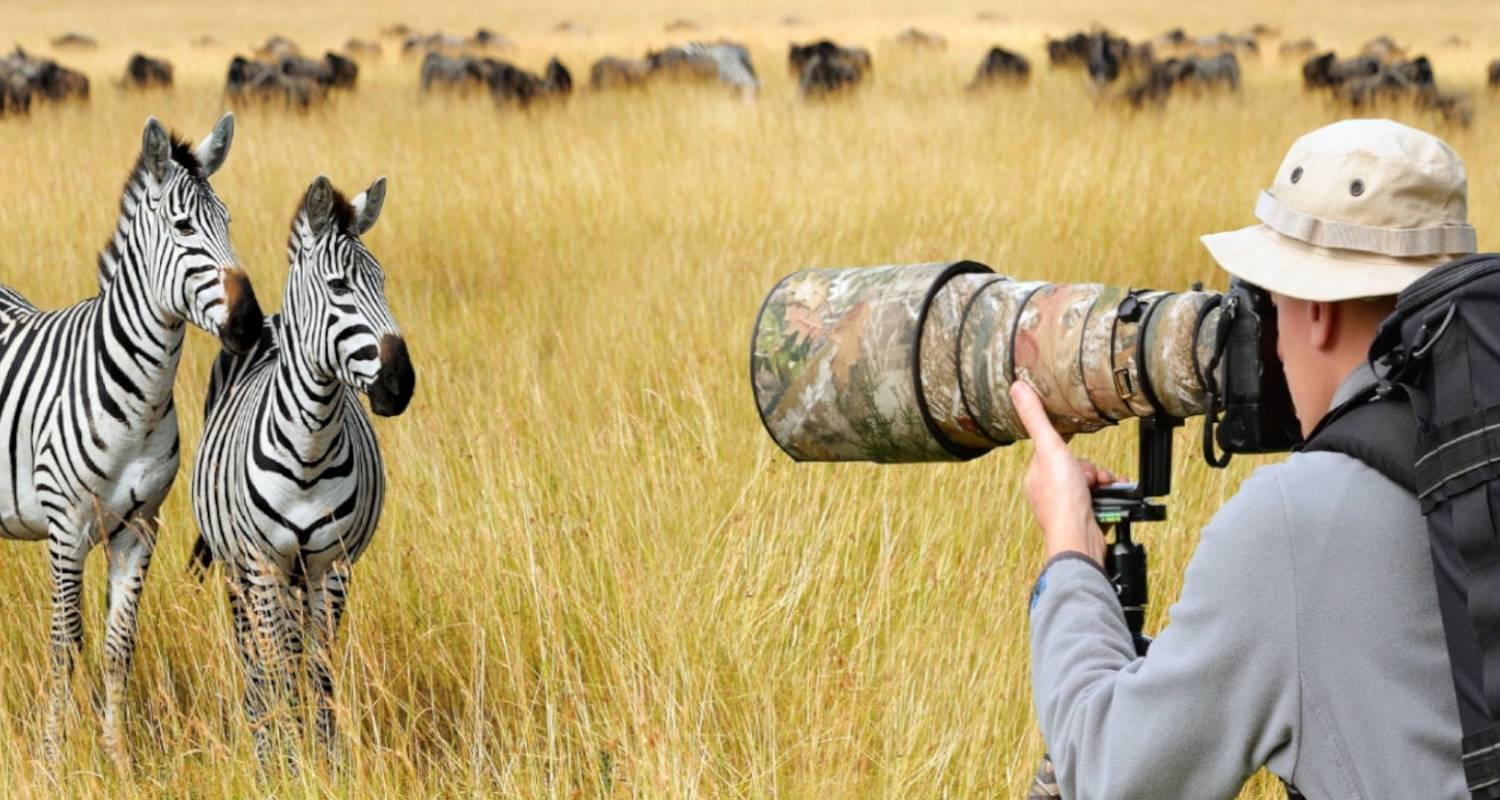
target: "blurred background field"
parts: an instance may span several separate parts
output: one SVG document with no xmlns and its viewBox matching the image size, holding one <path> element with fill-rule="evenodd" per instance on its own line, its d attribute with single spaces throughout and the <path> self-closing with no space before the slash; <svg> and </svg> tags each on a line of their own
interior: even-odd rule
<svg viewBox="0 0 1500 800">
<path fill-rule="evenodd" d="M 1026 445 L 959 466 L 792 465 L 761 431 L 747 383 L 748 334 L 759 301 L 779 276 L 798 268 L 973 258 L 1016 276 L 1169 288 L 1225 284 L 1195 237 L 1252 222 L 1251 205 L 1294 137 L 1347 113 L 1302 89 L 1297 62 L 1277 59 L 1274 42 L 1245 66 L 1239 95 L 1178 99 L 1142 113 L 1096 102 L 1081 73 L 1048 70 L 1042 38 L 1100 23 L 1139 39 L 1181 24 L 1191 33 L 1238 32 L 1257 22 L 1346 51 L 1382 32 L 1432 58 L 1440 86 L 1469 94 L 1476 115 L 1467 129 L 1403 107 L 1379 112 L 1440 133 L 1466 158 L 1481 248 L 1500 224 L 1500 97 L 1486 94 L 1483 66 L 1500 52 L 1500 8 L 1491 3 L 1273 3 L 955 2 L 939 13 L 916 1 L 742 4 L 711 0 L 546 3 L 22 2 L 0 12 L 0 43 L 16 42 L 90 74 L 93 98 L 0 121 L 0 279 L 43 307 L 59 307 L 95 291 L 94 266 L 149 114 L 196 138 L 221 114 L 229 58 L 280 32 L 315 53 L 395 23 L 465 34 L 483 24 L 518 43 L 501 57 L 536 71 L 556 52 L 583 84 L 594 58 L 722 35 L 748 44 L 764 89 L 749 101 L 713 86 L 577 93 L 564 105 L 499 110 L 486 98 L 423 97 L 417 63 L 386 38 L 384 57 L 363 63 L 358 88 L 310 112 L 241 108 L 232 155 L 214 183 L 233 214 L 232 239 L 268 311 L 280 305 L 287 223 L 306 185 L 321 171 L 352 194 L 380 173 L 391 177 L 384 217 L 366 240 L 380 261 L 419 376 L 416 400 L 404 417 L 377 422 L 391 483 L 381 531 L 357 570 L 337 667 L 346 758 L 342 770 L 258 779 L 239 703 L 240 680 L 221 589 L 186 573 L 193 528 L 183 479 L 171 495 L 146 596 L 129 709 L 136 775 L 124 779 L 109 769 L 89 706 L 73 728 L 64 775 L 38 761 L 46 667 L 47 579 L 42 546 L 0 544 L 0 796 L 1020 797 L 1042 748 L 1029 705 L 1026 604 L 1041 545 L 1018 495 Z M 1254 464 L 1213 472 L 1196 456 L 1199 424 L 1181 431 L 1171 522 L 1143 529 L 1153 556 L 1151 629 L 1162 626 L 1199 528 Z M 786 44 L 826 35 L 874 51 L 875 81 L 834 102 L 804 103 L 785 67 Z M 213 340 L 194 331 L 178 382 L 186 465 L 193 457 Z M 1030 85 L 971 96 L 961 88 L 994 43 L 1033 59 Z M 135 49 L 173 60 L 179 84 L 167 92 L 127 92 L 112 85 Z M 97 686 L 103 562 L 95 554 L 86 601 L 88 645 L 80 685 Z M 1126 430 L 1075 440 L 1082 452 L 1133 471 L 1133 437 Z M 892 40 L 910 25 L 948 37 L 944 52 L 907 53 Z M 52 51 L 47 42 L 70 30 L 96 37 L 96 51 Z M 1279 797 L 1262 776 L 1242 796 Z M 662 26 L 682 17 L 702 29 L 668 34 Z M 589 33 L 556 31 L 566 19 Z"/>
</svg>

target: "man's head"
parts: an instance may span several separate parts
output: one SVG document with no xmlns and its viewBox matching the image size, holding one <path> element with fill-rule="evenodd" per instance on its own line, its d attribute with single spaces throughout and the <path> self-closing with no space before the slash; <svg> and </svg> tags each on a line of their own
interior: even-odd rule
<svg viewBox="0 0 1500 800">
<path fill-rule="evenodd" d="M 1378 325 L 1394 305 L 1394 296 L 1431 269 L 1477 248 L 1474 229 L 1467 224 L 1467 177 L 1461 158 L 1436 136 L 1387 120 L 1346 120 L 1316 130 L 1294 142 L 1268 190 L 1262 192 L 1254 210 L 1262 225 L 1201 237 L 1214 259 L 1231 274 L 1270 291 L 1277 302 L 1279 330 L 1278 347 L 1304 433 L 1310 432 L 1327 410 L 1340 383 L 1365 357 Z"/>
</svg>

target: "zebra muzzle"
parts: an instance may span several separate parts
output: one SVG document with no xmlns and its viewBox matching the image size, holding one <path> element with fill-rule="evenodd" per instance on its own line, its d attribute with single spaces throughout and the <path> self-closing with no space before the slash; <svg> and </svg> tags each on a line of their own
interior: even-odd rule
<svg viewBox="0 0 1500 800">
<path fill-rule="evenodd" d="M 263 316 L 252 285 L 243 270 L 237 267 L 224 268 L 222 281 L 224 289 L 225 304 L 228 311 L 225 322 L 220 327 L 219 335 L 225 349 L 237 355 L 249 352 L 257 342 L 262 332 Z"/>
<path fill-rule="evenodd" d="M 415 376 L 404 340 L 401 336 L 387 335 L 381 338 L 380 347 L 381 369 L 367 390 L 372 412 L 382 416 L 397 416 L 405 411 L 414 393 Z"/>
</svg>

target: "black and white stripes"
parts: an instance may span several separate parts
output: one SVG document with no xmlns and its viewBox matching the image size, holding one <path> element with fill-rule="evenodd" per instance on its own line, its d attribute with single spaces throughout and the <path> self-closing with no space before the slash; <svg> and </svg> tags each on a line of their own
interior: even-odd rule
<svg viewBox="0 0 1500 800">
<path fill-rule="evenodd" d="M 125 682 L 133 652 L 138 601 L 153 549 L 157 512 L 174 478 L 180 458 L 173 388 L 187 321 L 222 338 L 225 348 L 244 351 L 263 324 L 254 294 L 230 247 L 227 211 L 207 181 L 228 156 L 234 120 L 227 114 L 195 149 L 169 135 L 154 118 L 146 123 L 140 156 L 124 188 L 116 230 L 99 258 L 100 294 L 61 311 L 40 312 L 14 291 L 0 286 L 0 427 L 9 446 L 0 449 L 0 538 L 47 540 L 52 588 L 51 655 L 53 676 L 46 726 L 47 752 L 56 755 L 63 714 L 69 704 L 68 679 L 82 639 L 81 589 L 85 558 L 96 543 L 107 541 L 109 584 L 104 650 L 104 739 L 117 763 L 127 763 L 120 724 Z"/>
<path fill-rule="evenodd" d="M 217 560 L 226 568 L 238 645 L 246 671 L 246 711 L 254 729 L 257 755 L 265 762 L 273 739 L 267 723 L 274 705 L 290 698 L 303 658 L 318 698 L 317 725 L 320 740 L 333 741 L 333 682 L 328 654 L 345 601 L 350 567 L 370 542 L 380 514 L 384 490 L 383 466 L 373 429 L 358 400 L 358 392 L 367 393 L 375 414 L 400 415 L 413 395 L 414 376 L 403 339 L 385 300 L 383 271 L 359 239 L 377 220 L 385 194 L 383 177 L 349 203 L 321 176 L 309 188 L 293 220 L 288 245 L 290 269 L 281 312 L 268 320 L 255 349 L 242 356 L 227 350 L 217 359 L 210 382 L 203 439 L 197 454 L 192 484 L 192 506 L 202 534 L 194 553 L 200 561 Z"/>
</svg>

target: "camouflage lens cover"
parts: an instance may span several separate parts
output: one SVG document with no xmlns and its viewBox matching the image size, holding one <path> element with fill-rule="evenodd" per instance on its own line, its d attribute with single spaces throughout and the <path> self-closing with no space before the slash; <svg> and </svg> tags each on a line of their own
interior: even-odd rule
<svg viewBox="0 0 1500 800">
<path fill-rule="evenodd" d="M 759 414 L 769 434 L 790 456 L 799 461 L 839 461 L 913 462 L 967 459 L 985 451 L 949 441 L 929 414 L 919 378 L 921 332 L 930 304 L 943 286 L 955 276 L 990 271 L 980 263 L 960 261 L 854 269 L 807 270 L 786 277 L 770 293 L 758 314 L 752 340 L 751 379 Z"/>
</svg>

